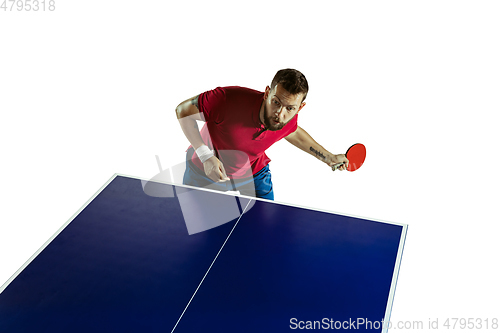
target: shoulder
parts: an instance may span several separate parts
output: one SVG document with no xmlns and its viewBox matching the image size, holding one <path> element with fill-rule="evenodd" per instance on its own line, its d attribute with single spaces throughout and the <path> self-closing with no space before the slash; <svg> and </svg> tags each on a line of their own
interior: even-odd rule
<svg viewBox="0 0 500 333">
<path fill-rule="evenodd" d="M 236 105 L 253 105 L 253 102 L 262 100 L 264 93 L 253 89 L 239 86 L 225 86 L 223 87 L 218 87 L 214 89 L 206 91 L 199 96 L 199 104 L 208 108 L 219 107 L 227 107 L 232 108 Z"/>
<path fill-rule="evenodd" d="M 239 86 L 229 86 L 225 87 L 220 87 L 217 89 L 222 89 L 228 101 L 231 100 L 231 101 L 246 100 L 252 100 L 262 98 L 262 97 L 264 93 L 253 89 Z"/>
<path fill-rule="evenodd" d="M 222 86 L 224 87 L 219 86 L 211 90 L 209 90 L 203 93 L 205 94 L 210 93 L 208 94 L 222 95 L 226 96 L 229 95 L 256 96 L 264 94 L 263 92 L 254 89 L 238 86 Z"/>
<path fill-rule="evenodd" d="M 238 94 L 236 93 L 245 94 L 258 94 L 263 93 L 254 89 L 238 86 L 228 86 L 224 87 L 218 87 L 218 89 L 222 89 L 227 92 Z"/>
<path fill-rule="evenodd" d="M 199 95 L 198 102 L 201 108 L 200 109 L 201 111 L 205 111 L 205 109 L 209 109 L 214 107 L 223 105 L 226 100 L 226 90 L 222 87 L 217 87 L 217 88 L 206 91 Z"/>
</svg>

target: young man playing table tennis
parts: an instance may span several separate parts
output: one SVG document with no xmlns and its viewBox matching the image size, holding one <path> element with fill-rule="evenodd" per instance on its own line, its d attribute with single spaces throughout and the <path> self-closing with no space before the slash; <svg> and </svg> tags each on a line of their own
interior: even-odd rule
<svg viewBox="0 0 500 333">
<path fill-rule="evenodd" d="M 303 129 L 297 125 L 298 112 L 305 106 L 305 100 L 308 90 L 307 80 L 301 72 L 293 69 L 285 69 L 277 72 L 270 86 L 266 86 L 265 93 L 242 87 L 218 87 L 182 102 L 176 109 L 177 117 L 184 133 L 191 144 L 188 150 L 184 184 L 200 187 L 206 187 L 223 191 L 236 190 L 243 194 L 273 200 L 274 195 L 269 164 L 270 160 L 265 153 L 266 149 L 283 138 L 302 150 L 314 156 L 331 167 L 339 163 L 346 163 L 337 170 L 345 170 L 349 162 L 344 154 L 332 154 L 320 145 Z M 206 121 L 201 131 L 199 131 L 196 120 Z"/>
</svg>

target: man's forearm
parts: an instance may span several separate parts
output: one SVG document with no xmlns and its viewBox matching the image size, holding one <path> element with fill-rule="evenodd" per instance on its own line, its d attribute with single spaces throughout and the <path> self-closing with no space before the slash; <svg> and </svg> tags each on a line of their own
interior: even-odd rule
<svg viewBox="0 0 500 333">
<path fill-rule="evenodd" d="M 203 145 L 204 145 L 204 143 L 200 134 L 198 126 L 196 120 L 188 116 L 180 119 L 178 119 L 184 134 L 194 149 L 196 149 Z"/>
<path fill-rule="evenodd" d="M 302 128 L 298 127 L 297 131 L 291 135 L 285 138 L 287 141 L 291 143 L 298 148 L 306 152 L 322 161 L 326 163 L 327 155 L 333 155 L 318 143 L 304 130 Z"/>
<path fill-rule="evenodd" d="M 197 100 L 198 96 L 196 96 L 183 102 L 177 106 L 176 111 L 176 115 L 184 134 L 192 146 L 196 149 L 204 144 L 198 128 L 197 121 L 202 119 L 199 112 L 198 107 Z"/>
</svg>

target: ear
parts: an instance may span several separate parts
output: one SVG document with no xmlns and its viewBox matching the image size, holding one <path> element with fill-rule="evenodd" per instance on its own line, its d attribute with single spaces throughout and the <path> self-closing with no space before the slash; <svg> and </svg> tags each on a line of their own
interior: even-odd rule
<svg viewBox="0 0 500 333">
<path fill-rule="evenodd" d="M 300 106 L 298 111 L 297 112 L 297 113 L 301 112 L 299 111 L 307 104 L 304 102 L 302 102 Z"/>
<path fill-rule="evenodd" d="M 267 85 L 265 89 L 264 99 L 265 101 L 268 97 L 270 92 L 270 87 L 268 86 Z"/>
</svg>

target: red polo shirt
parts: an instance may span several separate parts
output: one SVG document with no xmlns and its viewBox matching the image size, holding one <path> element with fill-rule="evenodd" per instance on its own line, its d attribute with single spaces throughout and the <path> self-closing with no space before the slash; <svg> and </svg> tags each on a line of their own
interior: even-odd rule
<svg viewBox="0 0 500 333">
<path fill-rule="evenodd" d="M 205 123 L 200 133 L 204 142 L 210 149 L 214 149 L 216 155 L 223 163 L 226 173 L 236 179 L 248 177 L 258 172 L 270 162 L 270 158 L 265 154 L 265 150 L 284 137 L 294 132 L 297 128 L 297 115 L 291 120 L 279 131 L 270 131 L 265 129 L 259 118 L 259 112 L 263 101 L 264 93 L 247 88 L 232 86 L 234 87 L 219 87 L 199 95 L 198 100 L 199 109 L 204 118 Z M 192 159 L 193 163 L 203 170 L 203 165 L 194 152 Z"/>
</svg>

